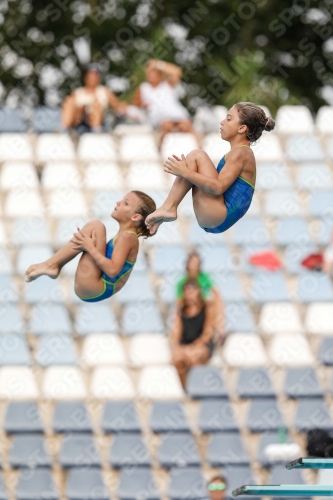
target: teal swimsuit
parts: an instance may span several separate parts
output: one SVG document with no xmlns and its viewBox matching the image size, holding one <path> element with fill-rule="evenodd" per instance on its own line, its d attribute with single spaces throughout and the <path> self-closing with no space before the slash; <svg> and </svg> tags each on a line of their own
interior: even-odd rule
<svg viewBox="0 0 333 500">
<path fill-rule="evenodd" d="M 255 188 L 249 181 L 240 176 L 234 181 L 234 182 L 223 194 L 225 203 L 227 210 L 227 215 L 225 220 L 218 226 L 214 228 L 202 228 L 209 233 L 221 233 L 225 231 L 235 224 L 241 217 L 243 217 L 250 207 Z M 225 154 L 217 166 L 217 172 L 220 173 L 225 164 Z M 242 145 L 237 147 L 243 147 Z M 245 145 L 243 146 L 250 147 Z"/>
<path fill-rule="evenodd" d="M 108 298 L 115 294 L 116 284 L 120 280 L 133 269 L 135 262 L 133 262 L 126 260 L 122 269 L 117 276 L 113 277 L 108 277 L 103 271 L 101 278 L 104 284 L 104 288 L 102 292 L 98 295 L 93 297 L 87 298 L 79 297 L 82 301 L 87 302 L 98 302 L 104 300 Z M 107 243 L 106 250 L 106 258 L 111 260 L 114 247 L 114 240 L 116 239 L 117 235 Z M 126 232 L 136 234 L 135 232 L 131 231 L 124 231 Z"/>
</svg>

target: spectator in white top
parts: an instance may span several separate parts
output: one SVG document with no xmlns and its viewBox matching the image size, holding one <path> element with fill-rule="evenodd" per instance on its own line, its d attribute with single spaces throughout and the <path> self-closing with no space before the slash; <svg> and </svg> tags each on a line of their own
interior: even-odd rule
<svg viewBox="0 0 333 500">
<path fill-rule="evenodd" d="M 108 107 L 112 108 L 120 114 L 125 114 L 127 106 L 126 103 L 120 101 L 110 89 L 101 84 L 101 77 L 97 65 L 91 64 L 86 69 L 84 79 L 84 86 L 74 90 L 63 102 L 62 115 L 62 123 L 65 128 L 74 128 L 78 133 L 93 132 L 98 132 L 102 131 L 105 111 Z"/>
<path fill-rule="evenodd" d="M 331 241 L 330 243 L 325 250 L 323 254 L 323 261 L 324 259 L 323 266 L 323 271 L 327 273 L 332 279 L 333 277 L 333 228 L 332 230 L 331 237 Z"/>
<path fill-rule="evenodd" d="M 136 90 L 132 100 L 132 104 L 139 107 L 146 108 L 149 120 L 152 126 L 161 131 L 160 143 L 162 143 L 163 138 L 167 133 L 176 131 L 183 132 L 194 133 L 190 116 L 186 108 L 181 103 L 177 91 L 177 87 L 182 77 L 182 72 L 180 68 L 174 64 L 158 60 L 152 59 L 146 63 L 146 81 L 140 84 Z"/>
</svg>

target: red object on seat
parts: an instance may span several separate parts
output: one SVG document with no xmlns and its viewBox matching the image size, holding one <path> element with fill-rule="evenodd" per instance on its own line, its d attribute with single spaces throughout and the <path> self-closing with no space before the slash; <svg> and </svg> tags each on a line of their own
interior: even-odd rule
<svg viewBox="0 0 333 500">
<path fill-rule="evenodd" d="M 260 252 L 254 254 L 249 257 L 249 261 L 252 265 L 271 271 L 276 271 L 282 269 L 282 263 L 277 254 L 274 251 L 269 250 Z"/>
<path fill-rule="evenodd" d="M 313 270 L 321 270 L 322 266 L 324 262 L 323 254 L 319 253 L 313 253 L 315 254 L 311 254 L 304 259 L 302 260 L 301 264 L 308 269 Z"/>
</svg>

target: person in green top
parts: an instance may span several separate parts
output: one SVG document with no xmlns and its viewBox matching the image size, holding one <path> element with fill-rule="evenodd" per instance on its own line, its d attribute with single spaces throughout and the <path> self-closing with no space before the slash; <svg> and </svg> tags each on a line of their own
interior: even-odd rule
<svg viewBox="0 0 333 500">
<path fill-rule="evenodd" d="M 201 266 L 201 262 L 200 255 L 194 251 L 189 254 L 186 265 L 186 275 L 179 280 L 176 285 L 176 297 L 179 304 L 183 299 L 183 288 L 186 282 L 193 280 L 195 281 L 201 290 L 202 299 L 212 301 L 214 310 L 215 321 L 214 322 L 214 327 L 215 331 L 219 337 L 223 336 L 224 317 L 223 304 L 221 297 L 212 280 L 209 274 L 202 271 Z"/>
</svg>

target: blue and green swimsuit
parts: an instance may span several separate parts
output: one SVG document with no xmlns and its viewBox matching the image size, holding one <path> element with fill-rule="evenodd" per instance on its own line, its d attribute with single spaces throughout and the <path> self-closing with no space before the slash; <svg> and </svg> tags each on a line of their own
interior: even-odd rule
<svg viewBox="0 0 333 500">
<path fill-rule="evenodd" d="M 101 278 L 104 285 L 104 289 L 99 295 L 92 297 L 87 298 L 79 297 L 82 301 L 89 302 L 98 302 L 109 298 L 115 294 L 116 284 L 127 274 L 133 269 L 135 262 L 133 262 L 126 260 L 123 267 L 116 277 L 108 277 L 103 271 Z M 111 260 L 114 248 L 114 241 L 117 237 L 117 235 L 107 243 L 106 248 L 106 258 Z M 136 234 L 134 231 L 124 231 L 126 232 Z"/>
</svg>

